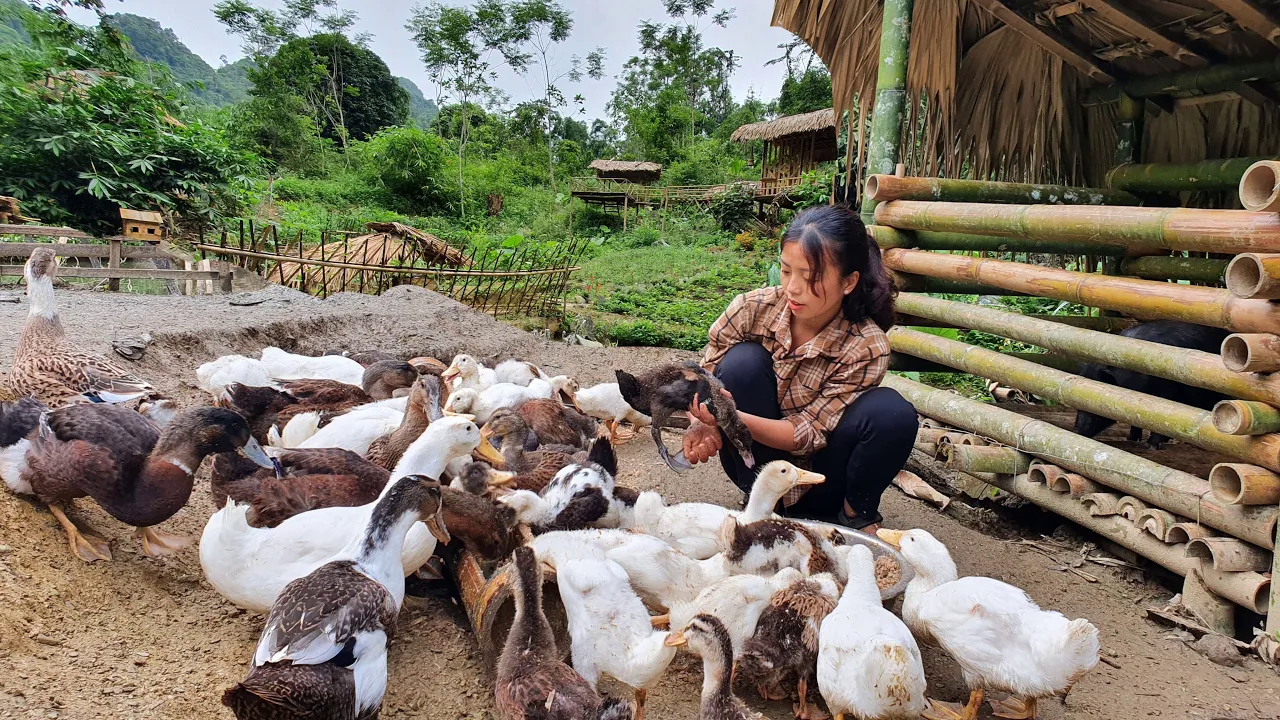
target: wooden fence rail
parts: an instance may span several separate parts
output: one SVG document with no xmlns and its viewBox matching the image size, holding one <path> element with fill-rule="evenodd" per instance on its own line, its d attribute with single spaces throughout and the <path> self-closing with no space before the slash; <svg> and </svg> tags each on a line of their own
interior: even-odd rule
<svg viewBox="0 0 1280 720">
<path fill-rule="evenodd" d="M 165 261 L 182 265 L 186 259 L 154 243 L 126 244 L 130 239 L 120 236 L 104 238 L 105 243 L 71 242 L 0 242 L 0 258 L 26 259 L 38 248 L 50 248 L 56 256 L 95 261 L 107 260 L 107 267 L 60 266 L 58 275 L 64 277 L 96 279 L 106 279 L 108 290 L 118 291 L 120 279 L 133 279 L 185 281 L 188 287 L 199 287 L 191 283 L 216 284 L 222 292 L 231 292 L 233 278 L 231 270 L 179 270 L 160 267 L 155 268 L 121 267 L 121 263 L 126 260 Z M 71 228 L 30 225 L 7 225 L 0 225 L 0 236 L 6 235 L 83 240 L 94 240 L 93 236 Z M 0 264 L 0 276 L 23 274 L 24 266 L 19 264 Z"/>
</svg>

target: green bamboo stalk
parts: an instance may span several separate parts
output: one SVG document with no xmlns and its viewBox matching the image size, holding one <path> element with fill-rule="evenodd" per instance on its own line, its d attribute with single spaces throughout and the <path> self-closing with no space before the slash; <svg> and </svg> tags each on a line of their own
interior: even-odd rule
<svg viewBox="0 0 1280 720">
<path fill-rule="evenodd" d="M 1012 475 L 1026 473 L 1030 467 L 1031 457 L 1012 448 L 1001 446 L 973 446 L 948 444 L 941 447 L 941 453 L 949 468 L 960 470 L 971 473 L 992 473 Z"/>
<path fill-rule="evenodd" d="M 973 235 L 964 233 L 902 230 L 882 225 L 872 225 L 867 228 L 881 249 L 902 248 L 947 251 L 1023 252 L 1078 255 L 1123 256 L 1128 252 L 1124 245 L 1085 241 L 1073 241 L 1067 242 L 1043 238 L 1015 238 L 986 235 Z"/>
<path fill-rule="evenodd" d="M 931 277 L 898 272 L 890 272 L 899 291 L 961 295 L 1002 296 L 1026 296 L 1026 293 L 1005 290 L 993 286 L 967 281 Z"/>
<path fill-rule="evenodd" d="M 1140 199 L 1126 192 L 1111 189 L 1083 188 L 1068 186 L 927 177 L 897 177 L 891 174 L 871 174 L 865 181 L 865 198 L 879 202 L 898 200 L 926 200 L 956 202 L 980 202 L 1063 205 L 1141 205 Z"/>
<path fill-rule="evenodd" d="M 1180 93 L 1210 94 L 1227 90 L 1239 83 L 1253 81 L 1272 82 L 1280 80 L 1280 56 L 1271 59 L 1239 64 L 1213 64 L 1205 67 L 1168 74 L 1138 78 L 1125 83 L 1122 87 L 1123 92 L 1135 98 L 1143 98 Z"/>
<path fill-rule="evenodd" d="M 1141 193 L 1219 190 L 1235 190 L 1248 167 L 1258 161 L 1271 158 L 1235 158 L 1210 160 L 1194 163 L 1170 164 L 1162 163 L 1117 165 L 1107 173 L 1105 185 L 1110 189 Z"/>
<path fill-rule="evenodd" d="M 1223 283 L 1228 260 L 1205 258 L 1195 258 L 1164 256 L 1147 256 L 1135 258 L 1127 258 L 1120 262 L 1120 274 L 1153 280 L 1184 280 L 1192 282 L 1219 284 Z"/>
<path fill-rule="evenodd" d="M 1280 410 L 1266 403 L 1238 400 L 1224 400 L 1215 405 L 1212 416 L 1215 426 L 1221 432 L 1232 435 L 1259 435 L 1280 432 Z"/>
<path fill-rule="evenodd" d="M 909 54 L 910 29 L 914 0 L 884 0 L 882 7 L 883 15 L 879 49 L 879 64 L 866 167 L 868 173 L 893 174 L 898 160 L 906 100 L 906 82 Z M 864 196 L 862 207 L 863 218 L 868 221 L 876 206 L 876 202 Z"/>
<path fill-rule="evenodd" d="M 1068 315 L 1029 314 L 1018 317 L 1027 317 L 1054 323 L 1110 333 L 1119 331 L 1135 325 L 1137 321 L 1126 318 Z M 917 327 L 932 327 L 970 329 L 963 321 L 945 321 L 913 315 L 898 306 L 898 325 Z"/>
<path fill-rule="evenodd" d="M 1205 480 L 1076 434 L 1051 424 L 890 374 L 886 376 L 882 384 L 899 392 L 923 415 L 953 426 L 984 435 L 1028 454 L 1036 456 L 1144 501 L 1269 549 L 1273 547 L 1277 507 L 1225 505 L 1214 499 Z"/>
<path fill-rule="evenodd" d="M 888 333 L 892 350 L 948 365 L 1074 408 L 1113 419 L 1280 472 L 1280 435 L 1242 436 L 1228 435 L 1217 430 L 1212 421 L 1212 412 L 1048 368 L 979 347 L 896 326 Z"/>
<path fill-rule="evenodd" d="M 1065 326 L 1044 320 L 986 307 L 955 302 L 912 293 L 900 293 L 895 307 L 902 313 L 955 324 L 1031 344 L 1061 355 L 1128 369 L 1219 392 L 1229 396 L 1268 403 L 1280 403 L 1280 376 L 1232 372 L 1223 366 L 1220 355 L 1113 335 L 1086 329 Z"/>
<path fill-rule="evenodd" d="M 1137 162 L 1139 158 L 1145 112 L 1145 103 L 1128 95 L 1121 94 L 1119 99 L 1116 122 L 1117 144 L 1114 161 L 1118 166 Z"/>
<path fill-rule="evenodd" d="M 954 368 L 915 357 L 898 353 L 891 353 L 889 366 L 888 370 L 903 372 L 935 372 L 952 373 L 959 372 Z M 1077 373 L 1081 370 L 1081 363 L 1073 359 L 1047 353 L 1008 353 L 1009 356 L 1066 372 Z"/>
</svg>

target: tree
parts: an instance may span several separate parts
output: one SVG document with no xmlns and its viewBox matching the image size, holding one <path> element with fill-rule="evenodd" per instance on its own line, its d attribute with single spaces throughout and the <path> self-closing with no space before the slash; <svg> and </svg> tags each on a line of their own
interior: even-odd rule
<svg viewBox="0 0 1280 720">
<path fill-rule="evenodd" d="M 801 75 L 788 75 L 783 82 L 777 104 L 778 115 L 793 115 L 831 108 L 833 103 L 831 78 L 825 67 L 819 66 L 807 68 Z"/>
</svg>

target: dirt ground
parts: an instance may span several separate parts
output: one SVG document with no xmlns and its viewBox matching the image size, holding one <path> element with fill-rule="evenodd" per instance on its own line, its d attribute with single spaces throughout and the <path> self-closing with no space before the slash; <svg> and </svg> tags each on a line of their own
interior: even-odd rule
<svg viewBox="0 0 1280 720">
<path fill-rule="evenodd" d="M 141 557 L 128 529 L 85 502 L 78 513 L 113 542 L 116 561 L 88 565 L 72 557 L 52 515 L 30 502 L 0 491 L 0 718 L 230 718 L 218 701 L 224 688 L 243 677 L 262 619 L 231 607 L 203 580 L 195 548 L 160 562 Z M 252 305 L 231 305 L 225 297 L 172 298 L 62 291 L 58 294 L 65 327 L 84 348 L 109 353 L 111 340 L 150 334 L 153 341 L 135 369 L 166 393 L 186 403 L 205 402 L 194 387 L 194 367 L 228 352 L 255 353 L 268 343 L 311 354 L 331 348 L 383 348 L 403 355 L 513 352 L 588 384 L 610 379 L 615 366 L 634 370 L 681 353 L 656 349 L 594 349 L 551 343 L 501 324 L 427 291 L 401 287 L 380 298 L 343 294 L 322 302 L 273 286 Z M 1042 718 L 1280 718 L 1280 677 L 1255 659 L 1233 669 L 1214 665 L 1170 636 L 1169 630 L 1142 619 L 1144 606 L 1163 606 L 1174 593 L 1169 587 L 1099 567 L 1086 568 L 1100 579 L 1093 585 L 1054 568 L 1050 559 L 1009 542 L 1019 531 L 982 532 L 891 489 L 882 507 L 889 526 L 927 528 L 949 546 L 962 573 L 990 575 L 1023 587 L 1042 605 L 1089 619 L 1101 630 L 1106 661 L 1082 680 L 1066 702 L 1042 702 Z M 410 599 L 401 615 L 401 632 L 392 649 L 384 717 L 445 720 L 494 718 L 490 685 L 464 614 L 451 601 Z M 679 477 L 660 465 L 649 441 L 643 436 L 621 450 L 619 483 L 662 492 L 669 500 L 737 503 L 740 495 L 715 468 L 705 467 Z M 658 720 L 696 719 L 702 667 L 692 657 L 680 655 L 660 688 L 649 692 L 649 717 Z M 931 697 L 958 701 L 966 694 L 956 665 L 937 651 L 924 650 Z M 189 505 L 165 526 L 196 538 L 213 509 L 202 478 Z M 0 302 L 0 367 L 7 367 L 26 314 L 25 303 Z M 789 705 L 763 705 L 743 692 L 770 719 L 790 718 Z"/>
</svg>

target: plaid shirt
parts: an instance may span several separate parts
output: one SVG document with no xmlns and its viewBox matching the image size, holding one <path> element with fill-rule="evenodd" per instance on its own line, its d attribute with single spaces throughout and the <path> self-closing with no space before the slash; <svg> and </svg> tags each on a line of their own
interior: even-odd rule
<svg viewBox="0 0 1280 720">
<path fill-rule="evenodd" d="M 886 334 L 869 317 L 856 325 L 839 316 L 810 341 L 794 348 L 790 326 L 791 314 L 784 294 L 778 286 L 756 290 L 737 296 L 709 330 L 709 343 L 704 353 L 703 366 L 713 370 L 731 347 L 742 342 L 758 343 L 771 353 L 777 378 L 779 403 L 785 420 L 794 425 L 795 455 L 806 456 L 826 446 L 827 436 L 836 426 L 848 406 L 863 392 L 880 384 L 889 365 L 890 347 Z M 787 494 L 783 502 L 789 506 L 799 500 L 808 486 L 800 486 Z"/>
</svg>

